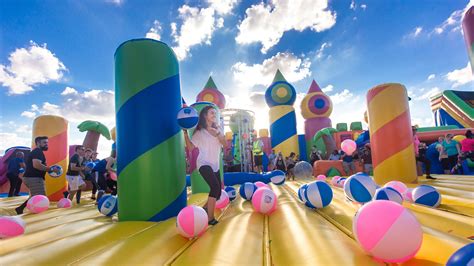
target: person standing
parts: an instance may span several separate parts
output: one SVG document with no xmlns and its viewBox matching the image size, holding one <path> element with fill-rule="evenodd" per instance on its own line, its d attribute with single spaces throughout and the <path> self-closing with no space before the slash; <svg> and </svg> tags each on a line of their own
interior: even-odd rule
<svg viewBox="0 0 474 266">
<path fill-rule="evenodd" d="M 289 157 L 286 158 L 286 164 L 288 179 L 289 181 L 291 177 L 294 182 L 295 179 L 294 173 L 293 171 L 296 163 L 295 156 L 296 158 L 296 154 L 293 152 L 291 152 Z"/>
<path fill-rule="evenodd" d="M 373 169 L 371 151 L 370 144 L 365 144 L 365 145 L 361 155 L 361 164 L 363 165 L 364 171 L 367 175 L 370 175 Z"/>
<path fill-rule="evenodd" d="M 340 155 L 338 151 L 339 150 L 334 150 L 329 157 L 329 160 L 340 160 Z"/>
<path fill-rule="evenodd" d="M 317 151 L 317 147 L 313 145 L 311 149 L 310 158 L 310 162 L 311 166 L 314 166 L 314 163 L 319 160 L 322 160 L 321 156 L 318 150 Z"/>
<path fill-rule="evenodd" d="M 258 138 L 253 142 L 253 146 L 252 150 L 254 157 L 254 161 L 255 165 L 254 169 L 256 173 L 260 173 L 262 172 L 263 164 L 263 142 L 259 139 Z"/>
<path fill-rule="evenodd" d="M 115 172 L 114 168 L 113 170 L 113 166 L 115 163 L 116 155 L 116 151 L 117 150 L 113 149 L 110 156 L 106 158 L 99 161 L 94 167 L 94 174 L 97 180 L 98 188 L 99 190 L 97 196 L 97 202 L 105 193 L 109 185 L 107 181 L 108 177 L 108 172 L 110 171 Z M 115 189 L 112 189 L 112 195 L 116 195 L 117 193 L 116 187 Z"/>
<path fill-rule="evenodd" d="M 286 173 L 287 172 L 286 161 L 285 161 L 281 152 L 279 152 L 275 159 L 274 163 L 275 167 L 275 169 L 280 170 Z"/>
<path fill-rule="evenodd" d="M 461 149 L 464 158 L 468 158 L 472 160 L 474 160 L 474 141 L 473 134 L 471 130 L 467 130 L 465 134 L 466 138 L 465 139 L 461 141 Z"/>
<path fill-rule="evenodd" d="M 426 152 L 427 148 L 425 143 L 421 143 L 417 135 L 417 127 L 413 125 L 412 129 L 413 137 L 414 149 L 416 158 L 416 162 L 420 162 L 424 164 L 425 167 L 426 179 L 437 179 L 430 175 L 431 166 L 431 162 L 426 158 Z"/>
<path fill-rule="evenodd" d="M 48 150 L 48 137 L 44 136 L 40 136 L 35 138 L 35 142 L 36 148 L 32 150 L 28 157 L 26 161 L 26 170 L 24 176 L 24 182 L 27 187 L 30 191 L 30 197 L 37 195 L 45 195 L 45 181 L 44 181 L 46 172 L 51 172 L 51 167 L 47 166 L 46 158 L 43 152 Z M 17 214 L 22 214 L 27 204 L 28 200 L 25 201 L 25 202 L 15 209 Z M 59 169 L 54 168 L 52 172 L 59 173 Z"/>
<path fill-rule="evenodd" d="M 68 182 L 69 192 L 68 198 L 72 201 L 77 192 L 76 200 L 79 205 L 80 199 L 81 196 L 80 191 L 85 188 L 85 183 L 81 176 L 81 172 L 84 171 L 83 160 L 84 160 L 85 150 L 84 146 L 80 145 L 75 147 L 75 153 L 70 159 L 66 175 L 66 179 Z"/>
<path fill-rule="evenodd" d="M 24 153 L 18 150 L 15 154 L 15 158 L 10 159 L 8 165 L 7 173 L 7 177 L 10 182 L 10 187 L 8 195 L 8 197 L 19 196 L 20 189 L 22 184 L 22 180 L 20 176 L 23 173 L 26 166 L 24 160 Z M 23 169 L 23 172 L 19 170 Z"/>
<path fill-rule="evenodd" d="M 458 157 L 461 152 L 459 143 L 455 140 L 453 140 L 453 134 L 447 133 L 442 145 L 448 157 L 447 160 L 447 166 L 444 170 L 445 174 L 450 174 L 452 169 L 456 165 L 458 161 Z"/>
<path fill-rule="evenodd" d="M 210 189 L 207 201 L 204 208 L 208 215 L 208 225 L 215 225 L 219 222 L 214 218 L 214 211 L 217 199 L 219 199 L 222 191 L 222 184 L 219 171 L 220 167 L 220 156 L 221 148 L 226 145 L 225 139 L 221 129 L 217 125 L 216 116 L 218 111 L 211 106 L 206 106 L 200 112 L 198 125 L 193 133 L 191 140 L 186 130 L 183 130 L 186 144 L 186 146 L 190 151 L 198 147 L 199 153 L 197 160 L 197 166 L 198 170 L 208 185 Z"/>
<path fill-rule="evenodd" d="M 353 160 L 354 160 L 354 156 L 356 155 L 356 152 L 352 153 L 354 154 L 349 155 L 344 152 L 342 152 L 342 158 L 343 168 L 346 174 L 347 175 L 349 176 L 354 174 L 356 170 L 355 164 Z"/>
<path fill-rule="evenodd" d="M 276 157 L 275 150 L 272 150 L 270 154 L 268 156 L 269 165 L 268 166 L 268 170 L 271 171 L 275 169 L 275 163 L 274 165 Z"/>
</svg>

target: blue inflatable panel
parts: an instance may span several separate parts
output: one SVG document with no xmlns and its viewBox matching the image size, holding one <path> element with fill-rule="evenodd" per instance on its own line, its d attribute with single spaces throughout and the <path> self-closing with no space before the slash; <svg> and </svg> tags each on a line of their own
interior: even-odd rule
<svg viewBox="0 0 474 266">
<path fill-rule="evenodd" d="M 299 159 L 302 161 L 308 161 L 307 154 L 305 135 L 298 135 L 299 151 Z"/>
<path fill-rule="evenodd" d="M 186 175 L 186 185 L 187 187 L 191 186 L 191 180 L 190 175 Z"/>
<path fill-rule="evenodd" d="M 224 173 L 224 185 L 227 186 L 240 185 L 246 182 L 251 182 L 253 183 L 259 181 L 266 183 L 270 183 L 271 182 L 270 178 L 276 175 L 282 174 L 282 172 L 277 170 L 278 171 L 273 171 L 265 174 L 261 174 L 242 172 L 234 172 Z"/>
<path fill-rule="evenodd" d="M 430 161 L 431 165 L 431 174 L 443 174 L 444 172 L 442 168 L 442 166 L 439 160 L 439 153 L 436 149 L 436 144 L 438 143 L 432 143 L 432 144 L 428 146 L 428 148 L 426 152 L 426 158 Z"/>
</svg>

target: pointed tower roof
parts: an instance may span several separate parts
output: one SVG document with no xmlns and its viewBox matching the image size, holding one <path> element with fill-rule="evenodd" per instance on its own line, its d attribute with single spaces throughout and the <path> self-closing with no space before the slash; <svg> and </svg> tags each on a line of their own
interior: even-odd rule
<svg viewBox="0 0 474 266">
<path fill-rule="evenodd" d="M 308 94 L 311 93 L 318 92 L 322 92 L 321 88 L 319 86 L 313 78 L 313 80 L 311 84 L 309 89 Z"/>
<path fill-rule="evenodd" d="M 286 80 L 278 68 L 277 71 L 273 80 L 272 83 L 279 81 L 286 81 Z"/>
<path fill-rule="evenodd" d="M 211 89 L 217 89 L 217 87 L 214 82 L 212 78 L 212 76 L 210 76 L 207 82 L 204 87 L 204 88 Z"/>
</svg>

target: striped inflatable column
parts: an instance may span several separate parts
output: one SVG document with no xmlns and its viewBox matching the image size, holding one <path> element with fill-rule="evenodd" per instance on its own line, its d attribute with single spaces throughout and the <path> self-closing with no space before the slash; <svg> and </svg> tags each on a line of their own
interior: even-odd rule
<svg viewBox="0 0 474 266">
<path fill-rule="evenodd" d="M 33 123 L 32 147 L 35 148 L 35 144 L 34 141 L 37 136 L 46 136 L 49 138 L 48 151 L 45 151 L 46 162 L 48 166 L 55 165 L 60 165 L 63 169 L 63 173 L 60 177 L 54 178 L 47 173 L 45 177 L 46 195 L 52 201 L 58 201 L 62 198 L 64 198 L 63 192 L 67 190 L 67 182 L 65 177 L 67 170 L 69 158 L 68 133 L 68 121 L 62 117 L 50 115 L 44 115 L 36 118 Z"/>
<path fill-rule="evenodd" d="M 472 73 L 474 74 L 474 6 L 472 6 L 465 14 L 462 22 L 462 26 L 467 49 L 468 50 L 468 54 L 470 61 Z"/>
<path fill-rule="evenodd" d="M 369 90 L 367 96 L 370 135 L 374 173 L 375 181 L 379 184 L 384 184 L 389 181 L 396 180 L 408 183 L 416 181 L 417 175 L 409 108 L 407 92 L 404 86 L 396 83 L 379 85 Z"/>
<path fill-rule="evenodd" d="M 265 96 L 266 103 L 270 108 L 269 114 L 270 118 L 270 127 L 271 145 L 276 153 L 281 152 L 285 156 L 289 156 L 291 152 L 298 153 L 299 149 L 297 132 L 296 127 L 296 119 L 295 110 L 292 105 L 294 104 L 296 97 L 296 91 L 292 85 L 287 82 L 279 70 L 278 70 L 272 83 L 266 91 Z"/>
<path fill-rule="evenodd" d="M 201 174 L 199 173 L 199 169 L 194 169 L 191 173 L 191 186 L 192 192 L 193 194 L 200 193 L 207 193 L 211 190 L 210 189 L 208 185 L 205 181 Z M 210 105 L 214 107 L 217 111 L 216 116 L 217 121 L 221 120 L 220 119 L 220 114 L 219 109 L 215 104 L 208 102 L 198 102 L 191 105 L 191 106 L 196 109 L 199 114 L 203 108 Z M 223 165 L 222 154 L 221 152 L 221 157 L 220 168 L 221 180 L 223 176 Z M 189 130 L 188 133 L 190 134 L 190 138 L 192 139 L 192 135 L 194 132 L 194 128 L 193 130 Z M 196 160 L 197 158 L 198 153 L 195 154 L 197 155 L 193 157 L 192 160 Z"/>
<path fill-rule="evenodd" d="M 143 221 L 160 221 L 176 215 L 186 204 L 186 179 L 184 145 L 184 139 L 183 134 L 177 123 L 176 116 L 181 107 L 181 98 L 178 62 L 174 53 L 165 43 L 149 39 L 136 39 L 124 42 L 117 49 L 115 53 L 115 92 L 117 152 L 118 191 L 120 199 L 119 208 L 119 221 L 126 221 L 134 220 Z"/>
</svg>

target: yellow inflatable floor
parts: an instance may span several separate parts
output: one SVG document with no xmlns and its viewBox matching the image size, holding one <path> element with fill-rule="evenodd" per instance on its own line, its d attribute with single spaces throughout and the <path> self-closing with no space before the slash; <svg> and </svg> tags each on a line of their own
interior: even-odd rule
<svg viewBox="0 0 474 266">
<path fill-rule="evenodd" d="M 280 186 L 271 186 L 278 196 L 278 210 L 268 217 L 254 212 L 250 202 L 244 201 L 239 197 L 223 211 L 217 213 L 219 225 L 209 228 L 201 238 L 189 240 L 177 235 L 174 218 L 163 222 L 118 222 L 116 217 L 111 218 L 102 216 L 91 201 L 83 200 L 82 204 L 69 209 L 59 209 L 52 207 L 42 214 L 25 214 L 21 216 L 26 222 L 26 233 L 22 236 L 0 241 L 0 265 L 205 265 L 383 265 L 364 253 L 355 240 L 352 231 L 352 219 L 359 206 L 346 200 L 342 189 L 333 187 L 334 195 L 332 203 L 324 209 L 314 210 L 305 207 L 296 197 L 299 186 L 312 180 L 300 180 Z M 435 181 L 420 180 L 420 182 L 435 186 L 443 195 L 442 204 L 437 210 L 407 203 L 403 204 L 417 216 L 423 227 L 424 235 L 423 244 L 416 257 L 403 265 L 443 265 L 456 250 L 469 243 L 474 235 L 474 176 L 439 176 Z M 0 215 L 13 215 L 13 209 L 25 199 L 21 198 L 0 199 Z M 189 196 L 188 204 L 202 204 L 207 196 L 199 194 Z"/>
</svg>

